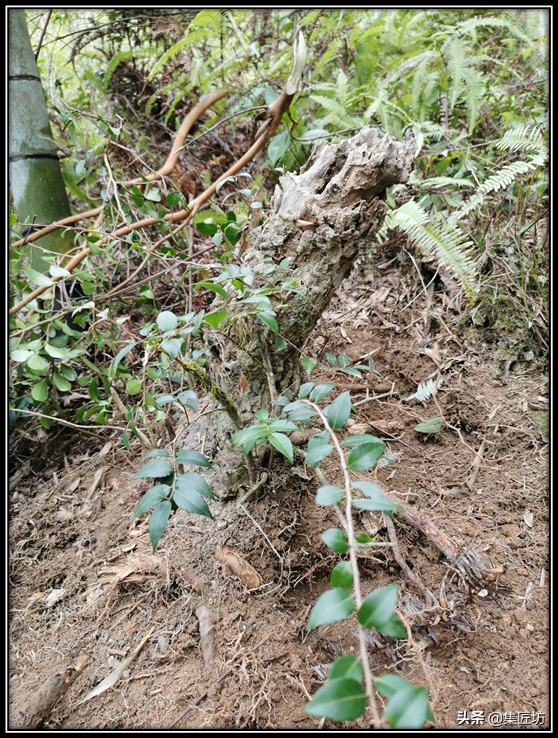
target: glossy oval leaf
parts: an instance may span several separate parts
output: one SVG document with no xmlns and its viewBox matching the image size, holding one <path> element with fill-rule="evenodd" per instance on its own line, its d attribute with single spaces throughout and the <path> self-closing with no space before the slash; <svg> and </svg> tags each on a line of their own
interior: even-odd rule
<svg viewBox="0 0 558 738">
<path fill-rule="evenodd" d="M 413 687 L 410 689 L 400 691 L 391 698 L 384 708 L 384 713 L 390 726 L 399 729 L 417 729 L 422 728 L 430 713 L 428 703 L 428 695 L 426 687 Z"/>
<path fill-rule="evenodd" d="M 328 680 L 339 678 L 347 678 L 352 679 L 361 684 L 364 677 L 363 668 L 359 660 L 355 657 L 347 655 L 341 657 L 332 663 L 328 676 Z"/>
<path fill-rule="evenodd" d="M 173 498 L 174 502 L 182 509 L 189 512 L 206 516 L 211 519 L 214 519 L 203 497 L 196 492 L 189 489 L 185 489 L 177 484 Z"/>
<path fill-rule="evenodd" d="M 318 402 L 325 398 L 333 389 L 334 389 L 335 385 L 334 381 L 327 383 L 323 383 L 316 386 L 312 391 L 310 395 L 310 399 L 316 402 Z"/>
<path fill-rule="evenodd" d="M 156 506 L 151 514 L 148 527 L 151 542 L 154 552 L 163 533 L 169 518 L 172 506 L 170 500 L 166 500 L 161 502 Z"/>
<path fill-rule="evenodd" d="M 50 367 L 50 362 L 43 357 L 37 353 L 32 356 L 27 362 L 27 366 L 34 371 L 38 373 L 45 373 Z"/>
<path fill-rule="evenodd" d="M 327 591 L 319 597 L 312 610 L 306 628 L 308 630 L 321 625 L 337 622 L 343 620 L 351 615 L 355 608 L 355 604 L 351 592 L 343 588 L 335 588 Z"/>
<path fill-rule="evenodd" d="M 143 466 L 131 479 L 146 478 L 155 478 L 164 477 L 172 473 L 172 468 L 170 464 L 163 459 L 157 459 Z"/>
<path fill-rule="evenodd" d="M 274 447 L 281 453 L 292 463 L 293 461 L 293 449 L 292 444 L 290 440 L 287 436 L 282 433 L 272 432 L 269 436 L 269 440 Z"/>
<path fill-rule="evenodd" d="M 43 402 L 47 399 L 48 395 L 48 385 L 46 379 L 43 379 L 35 383 L 31 391 L 31 395 L 34 400 L 38 402 Z"/>
<path fill-rule="evenodd" d="M 156 323 L 160 330 L 165 332 L 175 330 L 177 326 L 178 322 L 178 318 L 173 312 L 169 311 L 163 311 L 157 316 Z"/>
<path fill-rule="evenodd" d="M 351 408 L 350 391 L 346 391 L 340 395 L 328 406 L 323 411 L 329 422 L 332 429 L 338 429 L 343 428 L 351 412 Z"/>
<path fill-rule="evenodd" d="M 278 327 L 276 319 L 273 313 L 265 311 L 264 312 L 258 313 L 258 317 L 272 330 L 276 333 L 278 333 Z"/>
<path fill-rule="evenodd" d="M 353 578 L 352 568 L 349 561 L 342 561 L 337 564 L 332 571 L 330 578 L 330 583 L 333 588 L 339 587 L 341 588 L 348 589 L 352 586 Z"/>
<path fill-rule="evenodd" d="M 308 382 L 301 385 L 299 390 L 298 397 L 298 398 L 302 399 L 302 398 L 306 397 L 316 384 L 313 382 Z"/>
<path fill-rule="evenodd" d="M 318 488 L 315 502 L 319 505 L 328 506 L 336 503 L 343 499 L 344 495 L 344 490 L 334 485 L 326 485 Z"/>
<path fill-rule="evenodd" d="M 383 442 L 375 436 L 368 434 L 357 434 L 359 435 L 350 436 L 341 441 L 341 446 L 346 447 L 350 447 L 358 445 L 362 443 L 379 442 Z"/>
<path fill-rule="evenodd" d="M 169 452 L 164 449 L 155 449 L 151 451 L 144 457 L 144 460 L 149 458 L 156 457 L 160 457 L 169 458 L 170 455 Z"/>
<path fill-rule="evenodd" d="M 213 500 L 215 499 L 210 488 L 203 478 L 198 474 L 194 472 L 189 472 L 187 473 L 177 475 L 175 486 L 178 489 L 186 491 L 190 490 L 198 494 Z"/>
<path fill-rule="evenodd" d="M 397 601 L 397 585 L 387 585 L 370 593 L 363 601 L 361 606 L 357 614 L 357 618 L 360 624 L 365 628 L 369 629 L 373 627 L 377 629 L 389 620 L 394 611 Z"/>
<path fill-rule="evenodd" d="M 394 613 L 385 623 L 375 629 L 384 635 L 386 635 L 394 638 L 403 639 L 407 638 L 407 631 L 405 626 L 396 614 Z"/>
<path fill-rule="evenodd" d="M 328 547 L 337 553 L 344 554 L 349 548 L 348 542 L 345 534 L 342 530 L 335 528 L 328 529 L 322 534 L 321 539 Z"/>
<path fill-rule="evenodd" d="M 194 450 L 188 450 L 184 449 L 179 451 L 176 457 L 176 462 L 179 464 L 211 468 L 211 464 L 204 455 Z"/>
<path fill-rule="evenodd" d="M 423 433 L 427 434 L 431 434 L 438 433 L 441 428 L 442 421 L 441 417 L 437 417 L 428 420 L 415 426 L 413 430 Z"/>
<path fill-rule="evenodd" d="M 126 387 L 128 393 L 133 396 L 137 394 L 141 391 L 143 386 L 141 381 L 136 379 L 132 379 L 127 382 Z"/>
<path fill-rule="evenodd" d="M 138 503 L 134 511 L 132 522 L 138 517 L 152 508 L 163 500 L 169 498 L 171 490 L 169 486 L 162 484 L 153 487 L 144 494 Z"/>
<path fill-rule="evenodd" d="M 323 444 L 309 450 L 305 458 L 306 463 L 315 468 L 319 462 L 332 453 L 334 449 L 331 445 L 327 444 Z"/>
<path fill-rule="evenodd" d="M 307 374 L 309 377 L 311 373 L 316 366 L 316 362 L 312 359 L 308 357 L 301 357 L 300 361 L 303 367 Z"/>
<path fill-rule="evenodd" d="M 267 152 L 273 167 L 282 158 L 288 149 L 291 141 L 291 137 L 287 131 L 283 131 L 272 138 L 268 145 Z"/>
<path fill-rule="evenodd" d="M 66 378 L 54 371 L 52 377 L 53 382 L 59 391 L 69 391 L 71 388 L 71 384 Z"/>
<path fill-rule="evenodd" d="M 347 461 L 348 467 L 354 471 L 365 471 L 373 467 L 378 462 L 382 455 L 385 448 L 385 443 L 381 441 L 374 442 L 360 443 L 353 448 L 349 454 Z"/>
<path fill-rule="evenodd" d="M 342 677 L 340 678 L 332 679 L 318 689 L 311 701 L 305 707 L 305 711 L 309 714 L 319 716 L 338 721 L 354 720 L 364 714 L 366 705 L 366 695 L 361 685 L 354 679 Z"/>
</svg>

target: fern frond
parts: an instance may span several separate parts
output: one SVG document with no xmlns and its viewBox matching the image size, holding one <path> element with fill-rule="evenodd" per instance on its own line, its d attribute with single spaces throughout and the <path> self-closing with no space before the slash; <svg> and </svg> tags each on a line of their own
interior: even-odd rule
<svg viewBox="0 0 558 738">
<path fill-rule="evenodd" d="M 516 26 L 509 21 L 502 18 L 487 17 L 483 18 L 471 18 L 457 25 L 457 31 L 464 34 L 469 33 L 476 43 L 476 36 L 475 32 L 477 28 L 481 26 L 488 27 L 492 27 L 507 28 L 511 34 L 527 43 L 528 45 L 532 46 L 532 40 L 527 36 Z"/>
<path fill-rule="evenodd" d="M 470 136 L 473 131 L 478 115 L 478 111 L 480 94 L 484 81 L 482 73 L 476 69 L 470 68 L 464 68 L 462 71 L 462 76 L 466 83 L 467 95 L 466 95 L 469 126 L 468 132 Z"/>
<path fill-rule="evenodd" d="M 402 456 L 403 455 L 401 451 L 393 451 L 389 449 L 386 449 L 383 454 L 379 461 L 379 469 L 383 469 L 400 461 Z"/>
<path fill-rule="evenodd" d="M 207 37 L 211 33 L 204 27 L 197 30 L 191 31 L 188 30 L 184 38 L 172 46 L 156 63 L 148 76 L 148 80 L 151 81 L 156 73 L 162 68 L 184 48 L 188 45 L 196 41 Z M 193 25 L 190 24 L 189 29 Z"/>
<path fill-rule="evenodd" d="M 332 115 L 345 125 L 354 126 L 363 126 L 363 121 L 361 119 L 351 116 L 345 108 L 340 103 L 333 99 L 318 95 L 311 94 L 310 99 L 317 103 Z"/>
<path fill-rule="evenodd" d="M 425 382 L 420 384 L 419 385 L 415 393 L 414 393 L 408 397 L 404 398 L 404 401 L 409 401 L 413 399 L 417 399 L 418 401 L 423 402 L 427 401 L 432 395 L 436 387 L 436 380 L 430 379 Z M 443 378 L 440 378 L 437 386 L 440 387 L 443 382 Z"/>
<path fill-rule="evenodd" d="M 439 176 L 420 181 L 421 187 L 437 187 L 444 186 L 467 187 L 473 188 L 477 185 L 468 179 Z"/>
<path fill-rule="evenodd" d="M 520 149 L 529 148 L 546 149 L 543 137 L 543 127 L 534 127 L 527 125 L 514 129 L 508 129 L 500 141 L 496 143 L 496 148 L 509 150 L 513 152 Z"/>
<path fill-rule="evenodd" d="M 508 187 L 518 176 L 536 168 L 537 165 L 532 158 L 530 161 L 521 161 L 515 162 L 503 167 L 497 174 L 491 176 L 480 186 L 479 191 L 468 200 L 460 210 L 453 212 L 449 220 L 452 224 L 463 217 L 482 203 L 486 194 Z"/>
<path fill-rule="evenodd" d="M 463 45 L 460 38 L 453 38 L 448 48 L 449 54 L 449 67 L 452 77 L 452 82 L 450 96 L 450 107 L 453 109 L 461 91 L 461 86 L 462 74 L 464 63 L 464 54 Z"/>
<path fill-rule="evenodd" d="M 342 105 L 345 109 L 347 106 L 347 87 L 348 79 L 345 73 L 341 70 L 339 70 L 337 80 L 336 89 L 337 95 Z"/>
<path fill-rule="evenodd" d="M 130 58 L 134 56 L 134 50 L 124 50 L 116 53 L 111 59 L 106 70 L 104 75 L 103 82 L 106 87 L 110 78 L 120 63 L 121 62 Z"/>
<path fill-rule="evenodd" d="M 451 223 L 432 222 L 427 214 L 414 200 L 410 200 L 395 211 L 389 214 L 386 220 L 386 227 L 398 227 L 408 235 L 412 242 L 428 256 L 435 256 L 437 262 L 444 266 L 452 275 L 456 277 L 469 294 L 474 293 L 475 287 L 473 276 L 476 270 L 475 262 L 469 255 L 469 249 L 473 245 L 471 241 L 465 241 L 466 236 L 455 224 Z"/>
</svg>

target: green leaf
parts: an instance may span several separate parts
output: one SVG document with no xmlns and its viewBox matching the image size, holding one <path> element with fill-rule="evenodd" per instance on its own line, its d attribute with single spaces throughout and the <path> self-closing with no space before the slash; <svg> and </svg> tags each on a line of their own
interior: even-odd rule
<svg viewBox="0 0 558 738">
<path fill-rule="evenodd" d="M 227 310 L 222 310 L 215 313 L 205 316 L 205 322 L 212 326 L 213 328 L 217 329 L 220 323 L 227 318 L 228 314 Z"/>
<path fill-rule="evenodd" d="M 68 352 L 53 345 L 45 342 L 44 348 L 47 354 L 53 358 L 66 359 L 68 356 Z"/>
<path fill-rule="evenodd" d="M 308 357 L 301 357 L 300 361 L 307 374 L 307 376 L 311 376 L 310 375 L 316 365 L 315 361 Z"/>
<path fill-rule="evenodd" d="M 154 552 L 163 533 L 169 518 L 172 507 L 171 503 L 168 499 L 159 503 L 154 509 L 150 516 L 148 528 L 151 541 Z"/>
<path fill-rule="evenodd" d="M 255 425 L 242 429 L 234 434 L 232 440 L 235 445 L 242 445 L 246 454 L 247 452 L 246 448 L 251 451 L 257 440 L 268 436 L 269 432 L 265 426 L 261 425 Z"/>
<path fill-rule="evenodd" d="M 117 376 L 116 372 L 120 362 L 124 357 L 137 343 L 136 341 L 131 341 L 122 349 L 121 349 L 115 358 L 111 370 L 111 376 L 115 377 Z M 97 371 L 96 367 L 92 367 Z"/>
<path fill-rule="evenodd" d="M 149 191 L 145 193 L 145 199 L 146 199 L 153 202 L 160 202 L 161 200 L 161 193 L 159 190 L 155 189 L 150 189 Z"/>
<path fill-rule="evenodd" d="M 346 354 L 342 354 L 337 357 L 338 362 L 341 367 L 346 367 L 350 364 L 350 360 L 348 356 Z"/>
<path fill-rule="evenodd" d="M 342 561 L 335 566 L 331 574 L 330 581 L 332 588 L 341 588 L 349 590 L 351 588 L 353 581 L 352 567 L 349 561 Z M 330 671 L 330 678 L 332 675 Z"/>
<path fill-rule="evenodd" d="M 355 539 L 358 543 L 363 544 L 369 543 L 373 540 L 368 534 L 364 533 L 356 535 L 355 534 Z"/>
<path fill-rule="evenodd" d="M 381 694 L 390 699 L 396 694 L 401 691 L 408 690 L 415 690 L 414 686 L 404 679 L 394 674 L 386 674 L 381 677 L 374 679 L 375 686 Z M 427 719 L 434 723 L 436 722 L 435 717 L 429 707 L 428 709 Z"/>
<path fill-rule="evenodd" d="M 132 379 L 127 382 L 126 386 L 127 392 L 131 395 L 135 395 L 141 392 L 143 386 L 141 381 L 136 379 Z"/>
<path fill-rule="evenodd" d="M 178 318 L 173 312 L 169 311 L 163 311 L 157 316 L 156 323 L 160 330 L 165 332 L 175 330 L 177 326 L 178 322 Z"/>
<path fill-rule="evenodd" d="M 306 397 L 313 388 L 315 386 L 313 382 L 307 382 L 300 386 L 299 392 L 298 394 L 298 398 L 302 399 L 302 398 Z"/>
<path fill-rule="evenodd" d="M 390 726 L 399 729 L 417 729 L 422 728 L 430 712 L 428 704 L 428 695 L 426 687 L 412 687 L 409 689 L 400 691 L 391 698 L 384 708 L 384 713 Z"/>
<path fill-rule="evenodd" d="M 175 398 L 171 395 L 165 394 L 164 395 L 158 396 L 156 400 L 157 405 L 162 406 L 171 402 L 175 402 Z"/>
<path fill-rule="evenodd" d="M 328 406 L 323 411 L 329 422 L 333 430 L 343 428 L 351 412 L 351 408 L 350 391 L 346 391 L 340 395 Z"/>
<path fill-rule="evenodd" d="M 311 700 L 305 707 L 305 711 L 309 714 L 319 716 L 338 721 L 347 721 L 356 719 L 364 714 L 366 705 L 366 695 L 361 685 L 355 679 L 340 677 L 342 678 L 331 679 L 319 688 Z"/>
<path fill-rule="evenodd" d="M 194 450 L 180 450 L 176 457 L 176 462 L 179 464 L 211 468 L 211 464 L 204 455 Z"/>
<path fill-rule="evenodd" d="M 358 509 L 387 511 L 402 510 L 403 508 L 398 505 L 386 496 L 378 486 L 372 483 L 364 481 L 358 481 L 351 484 L 365 493 L 369 499 L 354 499 L 353 506 Z"/>
<path fill-rule="evenodd" d="M 29 350 L 23 349 L 17 349 L 10 352 L 10 357 L 13 361 L 20 362 L 26 361 L 28 359 L 33 356 L 34 352 Z"/>
<path fill-rule="evenodd" d="M 361 434 L 348 437 L 341 442 L 341 446 L 347 447 L 354 446 L 362 443 L 375 442 L 383 442 L 378 438 L 369 434 Z"/>
<path fill-rule="evenodd" d="M 183 340 L 182 338 L 172 338 L 168 339 L 164 339 L 161 343 L 161 347 L 164 351 L 168 353 L 171 359 L 174 359 L 178 354 L 180 350 Z"/>
<path fill-rule="evenodd" d="M 317 446 L 308 451 L 307 456 L 306 454 L 305 462 L 314 468 L 316 468 L 317 464 L 326 457 L 333 452 L 334 448 L 328 444 L 323 444 L 318 446 Z"/>
<path fill-rule="evenodd" d="M 269 440 L 274 447 L 287 458 L 293 464 L 293 449 L 292 444 L 290 440 L 285 434 L 272 432 L 269 436 Z"/>
<path fill-rule="evenodd" d="M 23 269 L 24 275 L 28 278 L 30 282 L 40 287 L 50 286 L 54 285 L 53 284 L 52 280 L 45 275 L 35 270 L 28 266 L 25 266 Z"/>
<path fill-rule="evenodd" d="M 298 426 L 291 422 L 287 420 L 283 419 L 273 419 L 268 421 L 267 425 L 270 430 L 274 432 L 290 433 L 291 432 L 298 431 Z"/>
<path fill-rule="evenodd" d="M 77 374 L 75 370 L 70 367 L 66 365 L 62 364 L 60 367 L 61 372 L 67 380 L 72 381 L 76 380 L 77 376 Z"/>
<path fill-rule="evenodd" d="M 205 314 L 205 310 L 203 308 L 195 317 L 193 323 L 193 327 L 192 336 L 195 338 L 198 334 L 199 328 L 203 320 Z"/>
<path fill-rule="evenodd" d="M 194 472 L 190 472 L 177 475 L 175 486 L 176 488 L 184 492 L 191 491 L 213 500 L 215 499 L 210 488 L 203 478 L 198 474 Z"/>
<path fill-rule="evenodd" d="M 278 333 L 278 327 L 276 319 L 273 313 L 265 311 L 257 314 L 260 319 L 270 328 L 276 333 Z"/>
<path fill-rule="evenodd" d="M 360 371 L 359 371 L 355 368 L 341 368 L 340 371 L 348 375 L 357 377 L 362 379 L 362 375 Z"/>
<path fill-rule="evenodd" d="M 271 139 L 268 145 L 267 152 L 273 167 L 282 158 L 288 149 L 291 142 L 291 137 L 287 131 L 278 134 Z"/>
<path fill-rule="evenodd" d="M 144 460 L 149 458 L 156 457 L 160 457 L 169 458 L 170 456 L 169 452 L 168 452 L 164 449 L 155 449 L 151 451 L 144 457 Z"/>
<path fill-rule="evenodd" d="M 170 496 L 171 488 L 165 484 L 161 484 L 153 487 L 144 494 L 138 503 L 136 507 L 132 518 L 132 522 L 139 516 L 152 508 L 160 502 Z"/>
<path fill-rule="evenodd" d="M 366 471 L 375 465 L 381 457 L 385 448 L 385 443 L 381 441 L 374 442 L 360 443 L 353 448 L 347 459 L 347 463 L 349 468 L 355 471 Z"/>
<path fill-rule="evenodd" d="M 337 364 L 337 359 L 334 354 L 330 353 L 326 353 L 325 356 L 327 360 L 331 365 L 332 366 L 336 366 Z"/>
<path fill-rule="evenodd" d="M 344 554 L 349 549 L 349 545 L 345 534 L 341 529 L 331 528 L 322 533 L 321 539 L 328 547 L 337 553 Z"/>
<path fill-rule="evenodd" d="M 310 399 L 316 402 L 318 402 L 325 398 L 335 387 L 335 382 L 330 382 L 317 385 L 312 391 L 310 395 Z"/>
<path fill-rule="evenodd" d="M 355 608 L 355 604 L 351 592 L 343 588 L 335 588 L 327 591 L 319 597 L 310 614 L 306 630 L 310 630 L 315 627 L 336 622 L 343 620 L 351 615 Z"/>
<path fill-rule="evenodd" d="M 377 629 L 386 623 L 391 617 L 397 603 L 397 585 L 387 585 L 370 593 L 363 601 L 361 606 L 357 614 L 357 618 L 360 624 L 365 628 L 369 629 L 373 627 Z"/>
<path fill-rule="evenodd" d="M 43 402 L 47 399 L 48 393 L 48 385 L 46 379 L 43 379 L 35 383 L 31 391 L 31 395 L 34 400 L 38 402 Z"/>
<path fill-rule="evenodd" d="M 57 265 L 53 264 L 49 268 L 49 272 L 52 277 L 70 277 L 71 273 L 67 270 Z"/>
<path fill-rule="evenodd" d="M 317 137 L 329 136 L 331 135 L 327 130 L 323 129 L 313 129 L 303 132 L 298 140 L 305 144 L 309 144 L 314 142 Z"/>
<path fill-rule="evenodd" d="M 182 509 L 192 513 L 203 515 L 213 520 L 213 517 L 204 499 L 196 492 L 190 489 L 186 489 L 177 485 L 173 498 L 174 502 Z"/>
<path fill-rule="evenodd" d="M 158 478 L 167 476 L 172 473 L 172 467 L 166 460 L 155 460 L 143 466 L 131 479 L 148 478 Z"/>
<path fill-rule="evenodd" d="M 211 282 L 198 282 L 195 287 L 196 292 L 199 288 L 203 288 L 214 292 L 218 294 L 223 300 L 227 301 L 229 297 L 227 293 L 221 285 L 215 284 Z"/>
<path fill-rule="evenodd" d="M 441 417 L 435 417 L 417 425 L 412 429 L 422 433 L 429 434 L 438 433 L 441 428 L 442 421 Z"/>
<path fill-rule="evenodd" d="M 334 485 L 327 485 L 319 488 L 315 500 L 316 504 L 326 506 L 334 504 L 343 499 L 344 495 L 344 490 Z"/>
<path fill-rule="evenodd" d="M 50 367 L 50 363 L 44 357 L 37 353 L 32 356 L 27 362 L 27 366 L 34 371 L 41 374 L 45 373 Z"/>
<path fill-rule="evenodd" d="M 394 612 L 387 622 L 376 628 L 381 634 L 400 639 L 404 639 L 407 638 L 407 630 L 402 622 Z"/>
<path fill-rule="evenodd" d="M 9 216 L 9 227 L 13 227 L 16 224 L 17 220 L 17 214 L 15 213 L 10 213 Z"/>
<path fill-rule="evenodd" d="M 287 348 L 287 344 L 283 338 L 279 336 L 276 340 L 276 342 L 274 352 L 276 353 L 281 351 Z"/>
<path fill-rule="evenodd" d="M 355 680 L 357 683 L 361 684 L 364 677 L 363 667 L 357 657 L 347 655 L 341 657 L 332 663 L 329 672 L 328 681 L 339 678 L 347 678 Z M 345 564 L 349 562 L 341 562 Z"/>
<path fill-rule="evenodd" d="M 71 388 L 71 384 L 62 376 L 58 372 L 54 371 L 52 377 L 53 382 L 59 391 L 69 391 Z"/>
</svg>

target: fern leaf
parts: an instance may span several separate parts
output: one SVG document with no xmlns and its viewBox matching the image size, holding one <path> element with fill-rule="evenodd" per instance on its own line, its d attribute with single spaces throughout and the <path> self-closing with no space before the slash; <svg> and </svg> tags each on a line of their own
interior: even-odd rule
<svg viewBox="0 0 558 738">
<path fill-rule="evenodd" d="M 418 401 L 423 402 L 427 401 L 432 395 L 436 387 L 436 380 L 430 379 L 425 382 L 420 384 L 419 385 L 415 393 L 414 393 L 408 397 L 404 398 L 404 401 L 409 401 L 413 399 L 417 399 Z M 443 382 L 443 378 L 440 378 L 437 386 L 440 387 Z"/>
<path fill-rule="evenodd" d="M 439 187 L 444 186 L 467 187 L 474 188 L 476 185 L 471 180 L 463 178 L 456 178 L 440 176 L 421 181 L 421 187 Z"/>
<path fill-rule="evenodd" d="M 475 262 L 469 255 L 469 249 L 473 245 L 471 241 L 465 241 L 466 236 L 454 223 L 431 222 L 428 215 L 414 200 L 410 200 L 388 216 L 386 223 L 386 227 L 398 227 L 408 235 L 412 242 L 428 256 L 435 254 L 436 260 L 445 267 L 452 275 L 456 277 L 470 295 L 475 291 L 475 286 L 473 276 L 476 270 Z"/>
<path fill-rule="evenodd" d="M 484 196 L 490 192 L 494 192 L 509 186 L 518 176 L 536 168 L 537 164 L 533 158 L 529 161 L 523 161 L 515 162 L 503 167 L 497 174 L 491 176 L 480 186 L 479 191 L 468 200 L 460 210 L 454 212 L 450 218 L 450 222 L 454 223 L 479 206 L 484 201 Z"/>
<path fill-rule="evenodd" d="M 496 143 L 496 148 L 509 150 L 513 152 L 521 149 L 536 148 L 541 149 L 546 148 L 543 139 L 543 127 L 534 127 L 526 125 L 522 127 L 514 129 L 508 129 L 500 141 Z"/>
<path fill-rule="evenodd" d="M 511 34 L 522 40 L 532 47 L 532 42 L 530 38 L 523 33 L 519 28 L 506 19 L 489 17 L 483 18 L 472 18 L 460 23 L 457 27 L 457 31 L 464 34 L 467 33 L 471 35 L 474 41 L 476 40 L 475 31 L 479 26 L 507 28 Z"/>
</svg>

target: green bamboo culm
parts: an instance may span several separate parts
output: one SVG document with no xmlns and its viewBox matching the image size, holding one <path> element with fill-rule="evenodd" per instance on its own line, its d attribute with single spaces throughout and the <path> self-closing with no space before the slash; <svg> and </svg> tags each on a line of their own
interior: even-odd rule
<svg viewBox="0 0 558 738">
<path fill-rule="evenodd" d="M 71 212 L 47 112 L 46 102 L 27 27 L 24 9 L 9 9 L 9 182 L 18 222 L 45 224 L 69 216 Z M 55 231 L 30 244 L 32 266 L 36 271 L 47 272 L 49 264 L 45 257 L 46 252 L 64 253 L 72 247 L 72 239 L 67 235 L 64 239 L 61 231 Z"/>
</svg>

